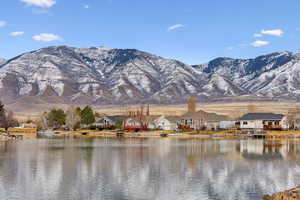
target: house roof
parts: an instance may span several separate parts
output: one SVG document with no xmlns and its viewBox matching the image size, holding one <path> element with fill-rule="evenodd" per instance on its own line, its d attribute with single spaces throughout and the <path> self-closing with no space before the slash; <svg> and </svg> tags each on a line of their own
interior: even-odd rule
<svg viewBox="0 0 300 200">
<path fill-rule="evenodd" d="M 180 121 L 181 117 L 179 116 L 163 116 L 164 118 L 171 122 L 176 123 L 179 121 Z"/>
<path fill-rule="evenodd" d="M 189 118 L 200 119 L 200 118 L 205 120 L 208 121 L 224 121 L 229 120 L 229 117 L 224 115 L 219 115 L 215 113 L 209 113 L 202 110 L 199 110 L 199 111 L 191 113 L 187 113 L 182 116 L 181 118 Z"/>
<path fill-rule="evenodd" d="M 131 117 L 127 118 L 127 121 L 130 121 L 141 122 L 141 121 L 145 123 L 150 123 L 155 122 L 153 121 L 159 117 L 156 115 L 151 115 L 149 116 L 141 116 Z"/>
<path fill-rule="evenodd" d="M 284 116 L 285 115 L 280 114 L 268 113 L 248 113 L 241 117 L 241 120 L 282 120 Z"/>
<path fill-rule="evenodd" d="M 105 116 L 103 117 L 98 120 L 97 119 L 97 123 L 103 123 L 105 118 L 106 118 L 114 122 L 121 121 L 122 121 L 127 117 L 125 116 Z"/>
</svg>

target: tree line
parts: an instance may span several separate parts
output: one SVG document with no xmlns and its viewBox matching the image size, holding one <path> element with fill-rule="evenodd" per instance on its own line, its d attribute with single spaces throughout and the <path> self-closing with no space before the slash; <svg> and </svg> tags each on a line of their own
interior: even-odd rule
<svg viewBox="0 0 300 200">
<path fill-rule="evenodd" d="M 6 110 L 4 104 L 3 105 L 1 101 L 0 102 L 0 126 L 1 128 L 5 128 L 6 130 L 11 127 L 14 127 L 19 126 L 19 125 L 18 121 L 14 118 L 14 113 L 11 111 Z"/>
<path fill-rule="evenodd" d="M 39 125 L 40 128 L 46 129 L 50 128 L 55 129 L 65 128 L 69 130 L 77 130 L 81 128 L 89 128 L 96 122 L 96 118 L 101 116 L 98 113 L 93 111 L 92 107 L 88 106 L 87 106 L 82 109 L 79 107 L 71 106 L 65 111 L 62 109 L 53 109 L 48 112 L 44 112 L 41 117 Z"/>
</svg>

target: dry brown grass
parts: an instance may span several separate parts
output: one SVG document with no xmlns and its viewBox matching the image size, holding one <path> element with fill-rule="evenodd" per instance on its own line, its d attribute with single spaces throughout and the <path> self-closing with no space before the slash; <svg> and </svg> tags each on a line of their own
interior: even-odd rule
<svg viewBox="0 0 300 200">
<path fill-rule="evenodd" d="M 243 102 L 239 102 L 237 103 L 221 103 L 201 104 L 197 104 L 197 110 L 201 109 L 207 112 L 211 112 L 230 116 L 233 118 L 239 117 L 248 112 L 249 103 L 250 104 L 255 106 L 255 112 L 271 112 L 281 114 L 286 114 L 289 109 L 295 108 L 300 106 L 300 103 L 282 102 L 259 102 L 255 103 Z M 179 105 L 155 105 L 151 106 L 150 110 L 152 115 L 181 115 L 187 112 L 187 104 L 181 104 Z M 124 114 L 128 110 L 137 110 L 139 106 L 133 106 L 129 107 L 98 107 L 96 108 L 98 112 L 116 115 L 119 114 Z"/>
<path fill-rule="evenodd" d="M 254 103 L 244 102 L 238 102 L 236 103 L 221 103 L 201 104 L 197 104 L 197 110 L 201 109 L 207 112 L 213 112 L 219 114 L 227 115 L 233 118 L 239 117 L 248 112 L 249 104 L 254 105 L 256 112 L 270 112 L 282 114 L 287 114 L 288 110 L 293 108 L 300 107 L 300 103 L 288 102 L 258 102 Z M 66 109 L 69 105 L 60 104 L 55 105 L 37 105 L 35 109 L 31 107 L 27 109 L 26 108 L 22 109 L 19 108 L 15 110 L 14 106 L 8 105 L 8 109 L 13 110 L 20 121 L 25 121 L 29 119 L 35 120 L 39 115 L 39 114 L 52 108 L 59 108 Z M 178 104 L 176 105 L 152 105 L 150 108 L 151 115 L 181 115 L 187 112 L 187 104 Z M 110 115 L 122 115 L 127 114 L 129 110 L 134 111 L 139 109 L 139 105 L 134 106 L 96 106 L 94 107 L 97 112 Z"/>
</svg>

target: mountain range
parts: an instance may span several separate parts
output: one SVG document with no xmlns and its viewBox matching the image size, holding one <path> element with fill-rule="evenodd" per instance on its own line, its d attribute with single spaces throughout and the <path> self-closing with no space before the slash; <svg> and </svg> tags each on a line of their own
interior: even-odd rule
<svg viewBox="0 0 300 200">
<path fill-rule="evenodd" d="M 113 49 L 104 47 L 79 48 L 64 46 L 53 46 L 22 54 L 9 60 L 0 59 L 0 99 L 6 103 L 20 102 L 25 103 L 44 103 L 107 104 L 164 103 L 162 104 L 179 103 L 185 101 L 188 96 L 196 96 L 202 101 L 273 100 L 298 100 L 300 96 L 300 55 L 289 52 L 278 52 L 251 59 L 236 59 L 221 57 L 213 60 L 206 64 L 190 65 L 171 59 L 167 59 L 145 52 L 134 49 Z"/>
</svg>

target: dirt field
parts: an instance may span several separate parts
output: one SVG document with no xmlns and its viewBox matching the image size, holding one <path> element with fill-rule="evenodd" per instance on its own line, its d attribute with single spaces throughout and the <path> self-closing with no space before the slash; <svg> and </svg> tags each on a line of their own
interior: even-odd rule
<svg viewBox="0 0 300 200">
<path fill-rule="evenodd" d="M 241 102 L 236 103 L 223 103 L 201 104 L 197 104 L 197 110 L 201 109 L 207 112 L 215 112 L 215 113 L 227 115 L 233 118 L 236 118 L 248 112 L 250 106 L 252 112 L 271 112 L 275 113 L 286 114 L 288 110 L 293 108 L 300 107 L 300 103 L 286 102 L 259 102 L 255 103 Z M 12 105 L 8 105 L 7 108 L 14 111 L 18 119 L 22 121 L 29 119 L 35 119 L 39 114 L 52 108 L 60 108 L 65 109 L 69 106 L 61 104 L 59 105 L 37 105 L 34 107 L 28 107 L 28 109 L 20 109 Z M 180 115 L 184 114 L 187 110 L 187 104 L 181 104 L 179 105 L 151 105 L 150 109 L 151 115 Z M 118 115 L 128 113 L 129 110 L 133 111 L 138 109 L 139 105 L 134 106 L 100 106 L 94 107 L 97 112 L 110 115 Z"/>
<path fill-rule="evenodd" d="M 288 110 L 293 108 L 300 107 L 300 103 L 280 102 L 266 102 L 250 103 L 244 102 L 242 103 L 223 103 L 201 104 L 197 104 L 197 110 L 201 109 L 207 112 L 212 112 L 216 113 L 230 116 L 233 118 L 239 117 L 246 113 L 251 109 L 251 112 L 271 112 L 281 114 L 287 114 Z M 152 115 L 181 115 L 187 112 L 187 104 L 182 104 L 180 105 L 154 105 L 150 107 L 150 111 Z M 129 107 L 109 107 L 111 108 L 105 107 L 97 108 L 98 112 L 104 113 L 121 114 L 126 113 L 126 110 L 137 110 L 138 106 L 133 106 Z"/>
</svg>

